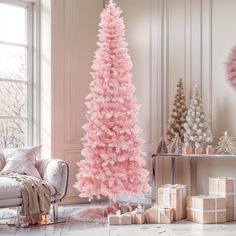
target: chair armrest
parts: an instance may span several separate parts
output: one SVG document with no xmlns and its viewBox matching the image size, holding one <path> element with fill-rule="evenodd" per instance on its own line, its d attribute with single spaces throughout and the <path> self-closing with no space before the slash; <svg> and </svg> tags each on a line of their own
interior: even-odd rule
<svg viewBox="0 0 236 236">
<path fill-rule="evenodd" d="M 68 164 L 64 161 L 56 159 L 42 159 L 37 161 L 36 167 L 37 167 L 43 179 L 54 187 L 56 194 L 55 193 L 56 200 L 61 200 L 66 196 L 68 184 L 69 169 Z"/>
<path fill-rule="evenodd" d="M 4 167 L 6 162 L 5 161 L 4 155 L 2 151 L 0 151 L 0 173 L 1 171 Z"/>
</svg>

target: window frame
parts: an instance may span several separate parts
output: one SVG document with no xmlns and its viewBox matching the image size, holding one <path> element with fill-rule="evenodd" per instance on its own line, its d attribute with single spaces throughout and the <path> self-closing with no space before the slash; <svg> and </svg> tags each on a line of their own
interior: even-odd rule
<svg viewBox="0 0 236 236">
<path fill-rule="evenodd" d="M 1 44 L 11 45 L 25 47 L 27 50 L 26 70 L 27 76 L 27 81 L 22 81 L 11 79 L 11 80 L 0 78 L 0 81 L 6 81 L 12 83 L 23 83 L 27 84 L 27 112 L 25 117 L 27 124 L 26 129 L 25 146 L 34 144 L 39 143 L 40 139 L 39 133 L 40 127 L 40 119 L 39 121 L 40 113 L 40 83 L 39 79 L 40 75 L 40 45 L 39 41 L 40 37 L 40 7 L 39 0 L 0 0 L 0 2 L 5 4 L 25 8 L 27 8 L 27 35 L 25 44 L 21 44 L 8 42 L 0 41 Z M 0 119 L 16 119 L 16 118 L 9 116 L 10 117 L 0 116 Z"/>
</svg>

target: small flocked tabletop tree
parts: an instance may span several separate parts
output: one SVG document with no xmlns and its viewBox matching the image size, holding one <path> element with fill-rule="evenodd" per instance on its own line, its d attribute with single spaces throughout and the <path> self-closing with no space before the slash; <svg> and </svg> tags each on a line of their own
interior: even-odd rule
<svg viewBox="0 0 236 236">
<path fill-rule="evenodd" d="M 116 201 L 117 197 L 124 195 L 130 197 L 134 195 L 141 196 L 150 189 L 148 182 L 148 172 L 145 167 L 145 162 L 141 148 L 143 141 L 139 136 L 140 131 L 137 125 L 137 114 L 139 107 L 133 94 L 135 89 L 131 81 L 132 75 L 130 71 L 132 67 L 132 62 L 128 54 L 127 43 L 125 40 L 125 25 L 121 16 L 121 11 L 112 0 L 109 3 L 101 14 L 98 48 L 95 53 L 95 57 L 92 68 L 92 81 L 90 85 L 90 92 L 87 98 L 86 106 L 88 110 L 86 114 L 88 121 L 84 126 L 86 133 L 84 139 L 82 155 L 86 158 L 78 163 L 79 169 L 75 186 L 80 193 L 80 197 L 87 197 L 91 200 L 95 196 L 106 196 L 111 200 Z"/>
<path fill-rule="evenodd" d="M 156 152 L 157 153 L 161 153 L 159 154 L 163 153 L 167 153 L 168 151 L 166 143 L 163 137 L 162 137 L 159 142 Z"/>
<path fill-rule="evenodd" d="M 229 136 L 227 131 L 225 131 L 224 134 L 225 135 L 221 137 L 218 144 L 217 149 L 217 153 L 220 154 L 236 154 L 236 145 L 233 140 L 233 138 Z"/>
<path fill-rule="evenodd" d="M 210 122 L 206 117 L 204 113 L 201 100 L 198 93 L 198 87 L 194 86 L 192 93 L 192 96 L 188 111 L 187 113 L 186 122 L 184 125 L 185 130 L 184 139 L 185 143 L 191 143 L 197 145 L 202 145 L 200 144 L 211 142 L 213 138 L 212 139 L 212 134 L 210 124 Z"/>
<path fill-rule="evenodd" d="M 182 143 L 181 139 L 178 134 L 179 133 L 177 133 L 174 139 L 170 144 L 169 142 L 168 149 L 168 153 L 173 153 L 178 154 L 182 153 Z"/>
<path fill-rule="evenodd" d="M 183 143 L 184 139 L 184 124 L 186 121 L 187 109 L 186 105 L 186 101 L 184 91 L 183 83 L 182 79 L 179 79 L 177 86 L 177 90 L 174 101 L 173 106 L 171 117 L 168 123 L 167 135 L 167 139 L 169 143 L 173 141 L 175 138 L 177 133 Z"/>
</svg>

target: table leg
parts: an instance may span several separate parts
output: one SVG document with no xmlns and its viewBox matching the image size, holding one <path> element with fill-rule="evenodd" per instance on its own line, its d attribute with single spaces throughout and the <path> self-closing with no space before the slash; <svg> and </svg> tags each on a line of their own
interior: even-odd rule
<svg viewBox="0 0 236 236">
<path fill-rule="evenodd" d="M 175 159 L 176 158 L 172 157 L 172 166 L 171 164 L 172 172 L 171 181 L 172 185 L 176 184 L 176 164 Z"/>
<path fill-rule="evenodd" d="M 156 157 L 152 157 L 152 203 L 155 204 L 156 202 L 156 191 L 157 185 L 156 187 L 157 183 L 157 173 L 156 175 L 157 169 L 157 163 L 158 159 L 157 161 Z"/>
<path fill-rule="evenodd" d="M 157 205 L 157 192 L 158 178 L 158 160 L 159 160 L 157 156 L 155 159 L 155 202 Z"/>
<path fill-rule="evenodd" d="M 191 161 L 191 193 L 192 195 L 196 195 L 198 194 L 197 187 L 197 165 L 198 167 L 197 162 L 198 162 L 197 158 L 192 158 Z"/>
</svg>

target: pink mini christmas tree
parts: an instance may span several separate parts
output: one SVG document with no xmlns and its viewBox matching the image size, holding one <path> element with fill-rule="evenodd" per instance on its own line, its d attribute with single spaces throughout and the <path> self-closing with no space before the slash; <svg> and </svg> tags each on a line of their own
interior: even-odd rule
<svg viewBox="0 0 236 236">
<path fill-rule="evenodd" d="M 231 51 L 228 57 L 226 64 L 226 72 L 227 78 L 231 86 L 236 90 L 236 44 L 231 50 Z"/>
<path fill-rule="evenodd" d="M 149 191 L 150 187 L 148 183 L 148 172 L 145 168 L 145 162 L 142 158 L 142 154 L 141 148 L 143 141 L 139 136 L 140 129 L 137 126 L 137 114 L 139 107 L 133 94 L 135 89 L 131 81 L 132 76 L 130 72 L 132 67 L 132 63 L 128 53 L 127 44 L 125 40 L 125 28 L 123 18 L 120 17 L 121 11 L 112 0 L 111 0 L 102 13 L 99 34 L 98 50 L 95 53 L 95 59 L 93 63 L 92 81 L 90 84 L 90 92 L 86 99 L 87 99 L 86 105 L 88 109 L 86 116 L 89 122 L 83 127 L 86 132 L 84 139 L 84 147 L 81 154 L 86 158 L 78 163 L 79 169 L 75 186 L 80 193 L 80 197 L 87 197 L 91 200 L 95 196 L 108 196 L 111 200 L 115 201 L 118 196 L 125 195 L 130 197 L 133 195 L 142 196 L 144 192 Z"/>
</svg>

